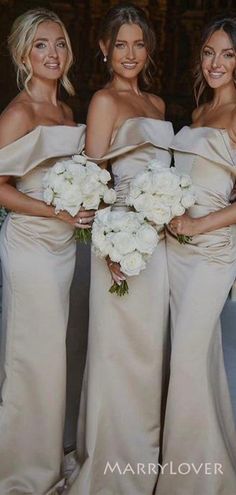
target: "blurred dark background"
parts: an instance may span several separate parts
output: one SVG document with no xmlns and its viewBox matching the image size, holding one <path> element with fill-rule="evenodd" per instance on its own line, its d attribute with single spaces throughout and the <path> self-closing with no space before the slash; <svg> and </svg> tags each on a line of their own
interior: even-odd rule
<svg viewBox="0 0 236 495">
<path fill-rule="evenodd" d="M 204 24 L 212 17 L 218 14 L 227 14 L 231 12 L 234 6 L 234 0 L 142 0 L 136 0 L 136 3 L 147 11 L 154 25 L 158 40 L 156 57 L 157 71 L 152 92 L 159 94 L 163 97 L 167 104 L 167 117 L 174 122 L 176 128 L 189 122 L 194 103 L 192 95 L 192 71 L 196 54 L 198 50 L 201 30 Z M 57 12 L 66 25 L 71 39 L 76 61 L 71 74 L 77 95 L 67 101 L 73 108 L 77 122 L 85 122 L 88 104 L 93 92 L 102 86 L 104 68 L 97 62 L 97 35 L 99 23 L 105 11 L 118 2 L 111 0 L 72 0 L 68 1 L 58 0 L 0 0 L 0 101 L 0 111 L 4 108 L 17 91 L 14 71 L 7 51 L 6 40 L 12 23 L 15 18 L 28 9 L 40 6 L 46 7 Z"/>
</svg>

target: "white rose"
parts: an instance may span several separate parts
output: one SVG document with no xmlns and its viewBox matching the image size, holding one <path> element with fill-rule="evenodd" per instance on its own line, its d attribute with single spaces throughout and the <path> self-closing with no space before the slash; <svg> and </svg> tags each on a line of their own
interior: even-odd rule
<svg viewBox="0 0 236 495">
<path fill-rule="evenodd" d="M 137 249 L 142 253 L 152 254 L 159 241 L 159 237 L 155 229 L 155 228 L 150 225 L 146 224 L 145 224 L 140 227 L 136 234 L 136 237 Z"/>
<path fill-rule="evenodd" d="M 81 155 L 73 155 L 72 158 L 73 161 L 79 164 L 84 165 L 86 164 L 87 160 L 87 158 Z"/>
<path fill-rule="evenodd" d="M 154 205 L 154 199 L 152 195 L 147 193 L 144 193 L 142 194 L 134 200 L 133 204 L 134 208 L 138 211 L 143 211 L 145 212 L 150 210 L 153 209 Z"/>
<path fill-rule="evenodd" d="M 189 175 L 182 175 L 180 178 L 180 186 L 183 188 L 187 188 L 191 186 L 192 185 L 192 181 Z"/>
<path fill-rule="evenodd" d="M 114 189 L 108 189 L 110 188 L 106 189 L 103 195 L 103 199 L 106 204 L 111 204 L 115 203 L 117 195 Z"/>
<path fill-rule="evenodd" d="M 88 193 L 87 195 L 83 197 L 83 207 L 87 210 L 93 209 L 97 210 L 99 206 L 100 202 L 100 196 L 96 191 L 94 192 Z"/>
<path fill-rule="evenodd" d="M 184 214 L 185 210 L 185 208 L 179 203 L 176 204 L 171 207 L 171 214 L 172 218 L 176 216 L 180 216 Z M 165 222 L 168 223 L 170 222 Z"/>
<path fill-rule="evenodd" d="M 135 212 L 125 212 L 124 216 L 123 217 L 123 222 L 121 230 L 125 232 L 127 232 L 131 234 L 136 232 L 140 227 L 141 222 L 140 219 L 139 214 L 138 214 Z"/>
<path fill-rule="evenodd" d="M 159 193 L 162 194 L 173 194 L 179 190 L 179 178 L 173 173 L 168 169 L 165 171 L 158 172 L 153 174 L 153 192 Z"/>
<path fill-rule="evenodd" d="M 111 176 L 109 172 L 105 169 L 100 169 L 99 179 L 103 184 L 107 184 L 107 183 L 111 178 Z"/>
<path fill-rule="evenodd" d="M 148 165 L 148 170 L 157 171 L 162 170 L 168 168 L 167 165 L 160 161 L 161 160 L 153 159 L 155 160 L 151 160 Z"/>
<path fill-rule="evenodd" d="M 124 256 L 120 262 L 121 268 L 121 270 L 125 275 L 130 276 L 138 275 L 142 269 L 143 270 L 145 268 L 146 264 L 143 259 L 142 255 L 136 251 L 131 253 Z"/>
<path fill-rule="evenodd" d="M 152 175 L 147 171 L 143 171 L 145 172 L 138 173 L 134 178 L 132 182 L 135 187 L 136 188 L 141 189 L 139 190 L 143 192 L 147 192 L 151 191 L 152 187 Z"/>
<path fill-rule="evenodd" d="M 55 173 L 58 174 L 62 174 L 66 169 L 66 168 L 63 162 L 59 162 L 57 163 L 53 166 L 54 170 Z"/>
<path fill-rule="evenodd" d="M 52 203 L 53 201 L 54 195 L 53 191 L 49 186 L 48 188 L 44 190 L 43 195 L 44 200 L 48 205 Z"/>
<path fill-rule="evenodd" d="M 169 207 L 161 206 L 163 207 L 155 208 L 154 210 L 147 213 L 147 219 L 153 222 L 157 225 L 161 225 L 168 224 L 171 218 L 171 211 Z"/>
<path fill-rule="evenodd" d="M 85 180 L 83 183 L 83 194 L 85 195 L 90 194 L 94 192 L 99 193 L 100 186 L 96 178 L 96 177 L 91 176 L 91 177 L 85 179 Z"/>
<path fill-rule="evenodd" d="M 109 256 L 112 261 L 115 262 L 120 263 L 120 262 L 122 258 L 122 256 L 120 252 L 113 246 L 109 246 L 108 253 Z"/>
<path fill-rule="evenodd" d="M 190 208 L 194 204 L 196 199 L 194 194 L 189 192 L 190 193 L 186 192 L 183 196 L 181 202 L 183 207 L 186 208 Z"/>
<path fill-rule="evenodd" d="M 136 246 L 136 242 L 134 236 L 131 234 L 127 232 L 122 232 L 122 231 L 113 234 L 112 239 L 113 245 L 120 253 L 124 255 L 130 253 L 135 250 Z"/>
<path fill-rule="evenodd" d="M 170 207 L 177 203 L 178 203 L 181 201 L 182 195 L 180 188 L 178 188 L 178 190 L 173 194 L 160 194 L 158 198 L 159 205 L 161 204 L 165 206 L 169 206 Z"/>
<path fill-rule="evenodd" d="M 109 252 L 110 244 L 107 240 L 106 235 L 105 236 L 103 229 L 95 231 L 92 228 L 92 242 L 96 249 L 100 251 L 103 257 L 107 256 Z"/>
</svg>

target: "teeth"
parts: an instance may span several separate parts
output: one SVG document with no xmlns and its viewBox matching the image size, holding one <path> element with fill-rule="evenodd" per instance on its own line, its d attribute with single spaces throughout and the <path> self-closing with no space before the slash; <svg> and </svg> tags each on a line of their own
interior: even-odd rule
<svg viewBox="0 0 236 495">
<path fill-rule="evenodd" d="M 214 72 L 209 72 L 209 75 L 212 77 L 220 78 L 221 77 L 225 74 L 224 73 Z"/>
<path fill-rule="evenodd" d="M 131 64 L 127 63 L 123 63 L 123 66 L 126 68 L 131 69 L 135 68 L 137 64 L 135 63 Z"/>
<path fill-rule="evenodd" d="M 59 64 L 46 64 L 45 63 L 46 67 L 54 69 L 57 68 L 59 68 Z"/>
</svg>

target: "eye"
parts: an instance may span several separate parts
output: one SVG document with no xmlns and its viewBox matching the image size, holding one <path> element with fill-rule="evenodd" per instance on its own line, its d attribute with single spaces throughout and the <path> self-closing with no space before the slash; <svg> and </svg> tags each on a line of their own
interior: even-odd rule
<svg viewBox="0 0 236 495">
<path fill-rule="evenodd" d="M 58 47 L 63 48 L 67 48 L 66 42 L 63 40 L 62 40 L 58 42 L 57 45 Z"/>
<path fill-rule="evenodd" d="M 138 42 L 137 42 L 136 46 L 139 48 L 144 48 L 145 46 L 144 42 L 140 42 L 142 41 Z"/>
<path fill-rule="evenodd" d="M 39 42 L 35 44 L 35 47 L 39 49 L 43 49 L 46 48 L 46 43 L 42 42 Z"/>
<path fill-rule="evenodd" d="M 203 56 L 208 57 L 213 56 L 213 52 L 212 51 L 208 49 L 204 49 L 203 52 Z"/>
<path fill-rule="evenodd" d="M 224 58 L 231 58 L 235 57 L 235 54 L 232 52 L 227 52 L 225 53 L 224 54 Z"/>
<path fill-rule="evenodd" d="M 115 45 L 116 48 L 121 49 L 125 48 L 125 43 L 120 42 L 116 42 Z"/>
</svg>

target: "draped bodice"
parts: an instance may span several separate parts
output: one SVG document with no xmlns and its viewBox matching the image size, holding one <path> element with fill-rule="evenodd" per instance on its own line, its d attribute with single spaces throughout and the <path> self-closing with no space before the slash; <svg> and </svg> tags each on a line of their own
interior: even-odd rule
<svg viewBox="0 0 236 495">
<path fill-rule="evenodd" d="M 7 175 L 15 177 L 17 189 L 26 194 L 38 199 L 42 199 L 42 182 L 43 176 L 48 168 L 61 158 L 67 157 L 76 153 L 80 153 L 84 147 L 85 133 L 85 125 L 80 125 L 75 127 L 69 126 L 38 126 L 32 131 L 21 138 L 5 147 L 0 150 L 0 175 Z"/>
<path fill-rule="evenodd" d="M 98 159 L 92 159 L 99 163 L 109 160 L 111 165 L 114 178 L 114 184 L 117 194 L 117 205 L 124 205 L 130 181 L 136 174 L 145 169 L 150 161 L 155 159 L 161 161 L 165 167 L 170 167 L 171 155 L 169 148 L 170 143 L 173 138 L 173 131 L 172 124 L 169 122 L 143 117 L 137 117 L 126 120 L 117 131 L 107 152 L 104 156 Z"/>
<path fill-rule="evenodd" d="M 84 146 L 85 136 L 85 125 L 73 126 L 60 126 L 38 126 L 32 131 L 16 141 L 8 145 L 0 150 L 0 175 L 13 176 L 15 179 L 17 189 L 30 197 L 38 199 L 43 199 L 43 177 L 48 168 L 53 165 L 59 160 L 81 152 Z M 27 236 L 31 238 L 37 239 L 50 250 L 57 251 L 64 248 L 68 242 L 70 243 L 73 237 L 73 226 L 56 218 L 50 218 L 33 216 L 21 214 L 12 211 L 8 217 L 0 235 L 5 236 L 5 231 L 7 230 L 8 239 L 14 238 L 16 231 L 18 236 Z"/>
<path fill-rule="evenodd" d="M 200 216 L 228 205 L 231 193 L 236 177 L 236 151 L 232 146 L 229 136 L 226 130 L 206 127 L 192 128 L 185 126 L 174 138 L 170 146 L 174 151 L 175 165 L 178 172 L 182 173 L 186 173 L 190 175 L 197 192 L 197 203 L 190 209 L 191 216 Z"/>
</svg>

